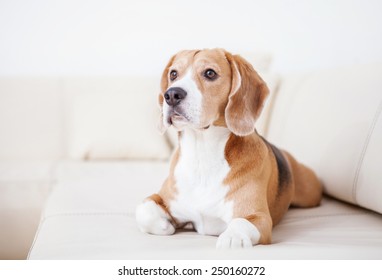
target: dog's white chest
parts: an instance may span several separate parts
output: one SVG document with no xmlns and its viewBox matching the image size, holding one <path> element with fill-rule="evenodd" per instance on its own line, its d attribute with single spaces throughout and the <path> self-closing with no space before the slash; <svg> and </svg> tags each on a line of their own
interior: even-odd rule
<svg viewBox="0 0 382 280">
<path fill-rule="evenodd" d="M 225 146 L 229 136 L 229 132 L 227 129 L 218 127 L 211 127 L 207 130 L 203 131 L 197 131 L 185 130 L 180 141 L 181 150 L 179 160 L 175 169 L 175 179 L 178 192 L 175 199 L 170 203 L 170 210 L 173 216 L 180 222 L 192 222 L 196 230 L 201 234 L 218 235 L 226 229 L 228 223 L 232 217 L 232 213 L 233 203 L 225 201 L 225 197 L 230 187 L 222 184 L 230 169 L 224 155 Z"/>
</svg>

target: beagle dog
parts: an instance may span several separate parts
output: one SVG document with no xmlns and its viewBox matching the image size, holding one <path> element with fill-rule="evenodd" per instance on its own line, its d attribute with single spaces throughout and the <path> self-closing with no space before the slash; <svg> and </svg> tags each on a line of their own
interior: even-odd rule
<svg viewBox="0 0 382 280">
<path fill-rule="evenodd" d="M 159 235 L 171 235 L 178 229 L 190 224 L 200 234 L 219 236 L 216 244 L 216 248 L 238 248 L 271 243 L 272 229 L 280 220 L 291 205 L 301 207 L 311 207 L 319 205 L 322 194 L 322 185 L 312 170 L 296 161 L 288 152 L 280 150 L 260 136 L 255 129 L 256 120 L 260 114 L 269 91 L 266 84 L 247 61 L 222 49 L 183 50 L 171 58 L 162 75 L 159 101 L 161 108 L 160 130 L 164 132 L 168 127 L 173 126 L 178 130 L 179 144 L 172 157 L 169 174 L 158 193 L 147 198 L 136 208 L 136 219 L 140 230 L 147 233 Z"/>
</svg>

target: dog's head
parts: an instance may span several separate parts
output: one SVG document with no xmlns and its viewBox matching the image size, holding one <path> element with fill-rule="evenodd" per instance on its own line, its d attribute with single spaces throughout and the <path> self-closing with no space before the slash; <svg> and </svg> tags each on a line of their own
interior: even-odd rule
<svg viewBox="0 0 382 280">
<path fill-rule="evenodd" d="M 248 135 L 254 132 L 256 120 L 260 114 L 269 91 L 265 83 L 249 63 L 240 56 L 231 54 L 221 49 L 200 50 L 181 51 L 171 58 L 163 73 L 161 81 L 161 92 L 158 97 L 161 108 L 160 130 L 163 132 L 171 125 L 180 130 L 187 126 L 196 129 L 207 129 L 210 125 L 225 126 L 236 135 L 243 136 Z"/>
</svg>

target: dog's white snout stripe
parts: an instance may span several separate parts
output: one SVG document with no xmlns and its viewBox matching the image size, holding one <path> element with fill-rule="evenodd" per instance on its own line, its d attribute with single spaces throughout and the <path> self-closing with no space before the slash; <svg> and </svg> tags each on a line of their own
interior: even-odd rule
<svg viewBox="0 0 382 280">
<path fill-rule="evenodd" d="M 190 124 L 198 127 L 199 125 L 202 112 L 202 95 L 196 83 L 193 78 L 192 68 L 188 68 L 185 75 L 178 80 L 173 83 L 167 91 L 174 89 L 178 89 L 178 99 L 175 98 L 175 93 L 173 96 L 173 100 L 170 104 L 166 101 L 163 105 L 163 110 L 164 116 L 163 120 L 165 123 L 169 119 L 169 115 L 172 113 L 173 107 L 177 101 L 181 101 L 176 107 L 184 116 Z M 167 126 L 167 122 L 163 125 Z M 170 93 L 168 98 L 171 98 Z"/>
</svg>

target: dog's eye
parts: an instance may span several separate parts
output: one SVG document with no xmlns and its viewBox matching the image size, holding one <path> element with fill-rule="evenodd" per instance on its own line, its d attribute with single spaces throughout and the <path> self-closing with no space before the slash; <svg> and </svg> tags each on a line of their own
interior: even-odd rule
<svg viewBox="0 0 382 280">
<path fill-rule="evenodd" d="M 178 77 L 178 72 L 176 70 L 172 70 L 170 73 L 170 80 L 173 81 Z"/>
<path fill-rule="evenodd" d="M 217 78 L 217 74 L 214 70 L 210 69 L 207 69 L 204 73 L 204 77 L 205 77 L 210 80 L 215 80 Z"/>
</svg>

